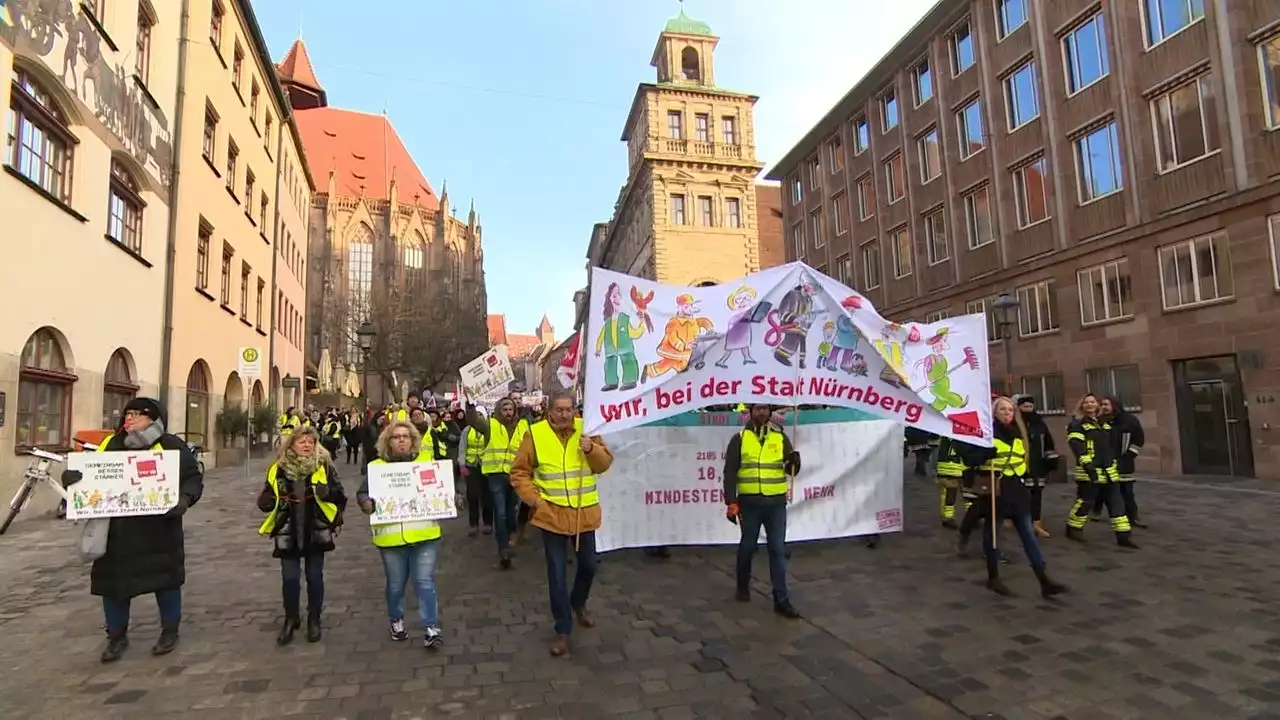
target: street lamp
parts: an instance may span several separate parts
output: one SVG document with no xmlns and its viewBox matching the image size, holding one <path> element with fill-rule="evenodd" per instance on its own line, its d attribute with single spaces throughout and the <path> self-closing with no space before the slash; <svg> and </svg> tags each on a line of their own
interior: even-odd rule
<svg viewBox="0 0 1280 720">
<path fill-rule="evenodd" d="M 365 402 L 365 411 L 369 409 L 370 393 L 368 375 L 369 358 L 377 333 L 376 328 L 367 320 L 358 327 L 356 332 L 362 357 L 361 371 Z"/>
<path fill-rule="evenodd" d="M 1013 375 L 1012 371 L 1013 355 L 1011 310 L 1015 314 L 1019 306 L 1019 302 L 1016 296 L 1010 293 L 1002 292 L 995 297 L 992 304 L 994 309 L 996 324 L 1000 328 L 1003 343 L 1005 372 L 1005 389 L 1007 394 L 1013 396 Z"/>
</svg>

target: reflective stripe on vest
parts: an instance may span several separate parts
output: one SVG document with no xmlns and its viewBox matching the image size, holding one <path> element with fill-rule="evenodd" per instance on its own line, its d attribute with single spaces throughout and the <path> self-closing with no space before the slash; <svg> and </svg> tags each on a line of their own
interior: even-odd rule
<svg viewBox="0 0 1280 720">
<path fill-rule="evenodd" d="M 278 474 L 278 465 L 274 463 L 268 468 L 266 482 L 271 488 L 275 497 L 275 505 L 259 528 L 259 535 L 269 535 L 275 528 L 280 508 L 280 495 L 277 478 Z M 320 500 L 315 498 L 317 504 L 326 519 L 332 524 L 337 516 L 338 508 L 336 504 Z M 327 473 L 324 466 L 320 465 L 311 475 L 311 485 L 327 485 Z"/>
<path fill-rule="evenodd" d="M 591 471 L 581 450 L 582 420 L 574 418 L 574 433 L 564 444 L 546 420 L 535 423 L 529 430 L 537 460 L 533 480 L 542 500 L 562 507 L 579 508 L 599 505 L 599 498 L 595 477 Z"/>
<path fill-rule="evenodd" d="M 980 468 L 984 471 L 995 471 L 1007 476 L 1021 477 L 1026 475 L 1027 469 L 1027 455 L 1025 446 L 1021 438 L 1015 438 L 1012 445 L 996 437 L 993 441 L 993 446 L 996 451 L 996 456 L 987 460 Z"/>
<path fill-rule="evenodd" d="M 473 428 L 469 428 L 467 436 L 467 449 L 464 460 L 466 465 L 478 465 L 484 450 L 484 446 L 483 435 Z"/>
<path fill-rule="evenodd" d="M 382 548 L 401 547 L 439 539 L 442 534 L 439 524 L 435 521 L 421 521 L 371 524 L 372 541 L 375 546 Z M 431 453 L 421 453 L 413 462 L 426 463 L 435 462 Z M 370 462 L 370 464 L 384 464 L 385 460 L 379 458 Z"/>
<path fill-rule="evenodd" d="M 782 433 L 770 430 L 766 434 L 763 445 L 755 432 L 748 429 L 741 431 L 740 461 L 737 484 L 737 495 L 755 495 L 772 496 L 785 495 L 787 491 L 787 481 L 784 468 L 784 446 Z"/>
<path fill-rule="evenodd" d="M 529 429 L 528 422 L 522 419 L 518 421 L 513 432 L 509 435 L 506 427 L 495 418 L 490 418 L 489 425 L 488 444 L 484 447 L 481 457 L 482 473 L 489 474 L 509 473 L 513 461 L 525 434 Z"/>
</svg>

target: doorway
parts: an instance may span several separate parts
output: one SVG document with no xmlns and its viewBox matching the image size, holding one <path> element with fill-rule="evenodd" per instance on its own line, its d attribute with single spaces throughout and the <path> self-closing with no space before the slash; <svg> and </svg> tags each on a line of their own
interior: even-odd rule
<svg viewBox="0 0 1280 720">
<path fill-rule="evenodd" d="M 1188 474 L 1197 474 L 1254 477 L 1254 468 L 1246 402 L 1235 356 L 1214 357 L 1174 361 L 1175 393 L 1177 408 L 1183 471 Z"/>
</svg>

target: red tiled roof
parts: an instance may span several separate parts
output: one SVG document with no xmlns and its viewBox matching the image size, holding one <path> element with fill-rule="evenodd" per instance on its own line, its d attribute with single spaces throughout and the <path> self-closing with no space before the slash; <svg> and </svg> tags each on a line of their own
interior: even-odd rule
<svg viewBox="0 0 1280 720">
<path fill-rule="evenodd" d="M 278 73 L 282 80 L 290 81 L 317 90 L 323 89 L 316 76 L 312 65 L 302 40 L 298 39 L 293 44 L 283 60 L 277 67 Z"/>
<path fill-rule="evenodd" d="M 501 344 L 506 344 L 507 340 L 505 321 L 505 316 L 500 314 L 489 314 L 486 321 L 487 327 L 489 345 L 492 347 Z"/>
<path fill-rule="evenodd" d="M 385 116 L 329 107 L 295 110 L 295 117 L 309 163 L 319 188 L 327 188 L 328 173 L 334 171 L 338 194 L 349 196 L 363 196 L 377 200 L 387 200 L 391 178 L 396 179 L 398 200 L 405 203 L 414 203 L 428 210 L 438 209 L 439 203 L 434 192 Z"/>
<path fill-rule="evenodd" d="M 540 341 L 535 335 L 517 334 L 507 334 L 507 340 L 508 354 L 510 358 L 523 358 L 528 356 L 540 345 Z"/>
</svg>

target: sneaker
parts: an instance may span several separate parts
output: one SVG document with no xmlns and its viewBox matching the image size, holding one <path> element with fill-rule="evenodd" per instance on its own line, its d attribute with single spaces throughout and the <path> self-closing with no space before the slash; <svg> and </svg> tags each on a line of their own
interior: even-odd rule
<svg viewBox="0 0 1280 720">
<path fill-rule="evenodd" d="M 408 639 L 408 634 L 403 619 L 390 620 L 390 625 L 389 630 L 392 641 L 404 641 Z"/>
<path fill-rule="evenodd" d="M 440 629 L 435 627 L 428 627 L 425 633 L 424 640 L 424 647 L 428 649 L 435 649 L 443 644 L 443 637 Z"/>
<path fill-rule="evenodd" d="M 507 551 L 500 554 L 499 564 L 502 570 L 509 570 L 512 566 L 512 557 L 513 553 L 511 551 Z"/>
</svg>

